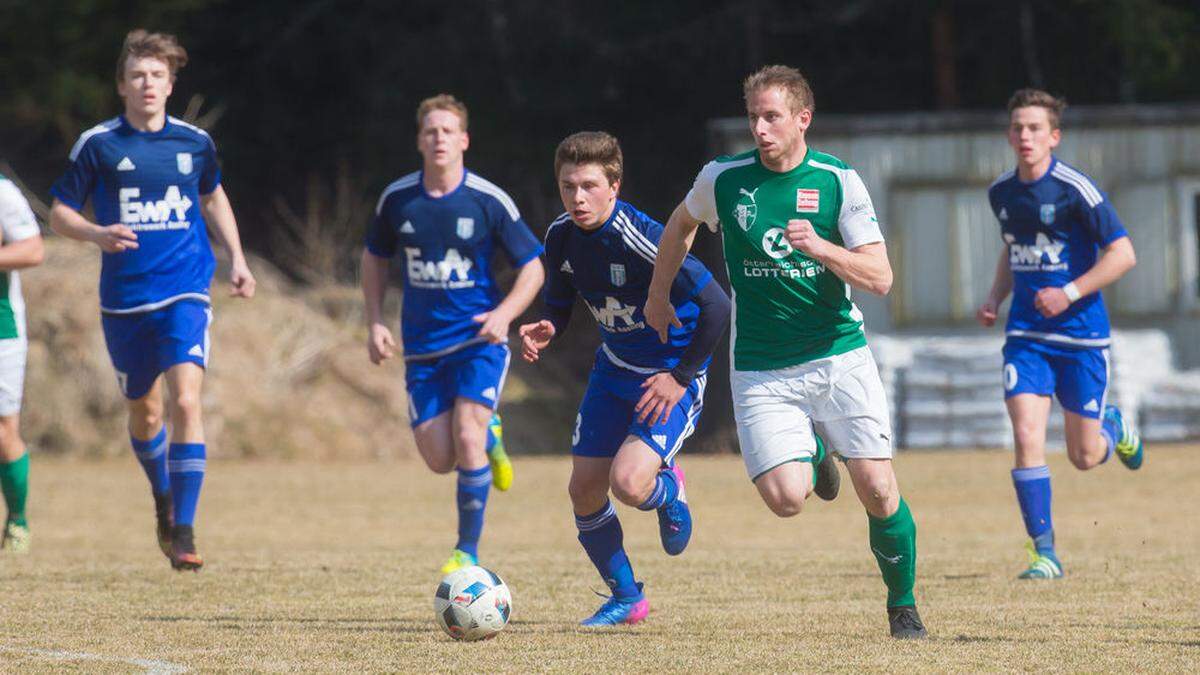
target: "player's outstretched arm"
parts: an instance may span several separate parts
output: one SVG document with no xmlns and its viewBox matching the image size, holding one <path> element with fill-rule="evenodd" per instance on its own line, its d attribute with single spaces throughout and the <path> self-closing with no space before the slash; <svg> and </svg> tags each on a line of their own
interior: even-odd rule
<svg viewBox="0 0 1200 675">
<path fill-rule="evenodd" d="M 78 211 L 55 198 L 50 211 L 49 225 L 51 229 L 59 235 L 81 241 L 94 243 L 106 253 L 115 253 L 138 248 L 136 233 L 123 224 L 114 224 L 104 227 L 90 221 Z"/>
<path fill-rule="evenodd" d="M 44 250 L 43 239 L 39 234 L 31 237 L 10 243 L 6 242 L 0 248 L 0 271 L 13 271 L 33 267 L 41 264 L 44 259 Z"/>
<path fill-rule="evenodd" d="M 850 250 L 822 238 L 814 229 L 810 221 L 793 219 L 788 222 L 786 233 L 790 246 L 819 262 L 848 284 L 858 289 L 882 296 L 889 292 L 893 281 L 893 273 L 887 256 L 886 245 L 881 241 L 862 245 Z"/>
<path fill-rule="evenodd" d="M 392 335 L 383 320 L 383 305 L 387 287 L 389 264 L 388 259 L 377 256 L 364 249 L 362 256 L 360 272 L 365 307 L 364 312 L 368 326 L 368 356 L 372 363 L 377 365 L 393 356 L 396 344 Z"/>
<path fill-rule="evenodd" d="M 701 222 L 692 216 L 682 201 L 675 209 L 668 220 L 660 239 L 651 282 L 649 287 L 647 301 L 643 311 L 646 321 L 658 334 L 661 341 L 666 344 L 670 325 L 682 327 L 670 302 L 670 293 L 672 284 L 682 264 L 693 243 L 696 232 Z"/>
<path fill-rule="evenodd" d="M 505 298 L 495 309 L 475 316 L 474 320 L 481 325 L 478 335 L 496 345 L 506 341 L 511 322 L 528 308 L 537 294 L 545 279 L 545 270 L 540 258 L 534 257 L 521 267 L 512 288 Z"/>
<path fill-rule="evenodd" d="M 996 265 L 993 282 L 987 297 L 977 311 L 976 316 L 977 321 L 984 327 L 990 327 L 994 325 L 998 315 L 999 307 L 1011 292 L 1013 285 L 1013 280 L 1009 260 L 1010 255 L 1007 244 L 1001 251 Z"/>
<path fill-rule="evenodd" d="M 1048 318 L 1056 316 L 1066 310 L 1074 301 L 1099 291 L 1116 281 L 1136 265 L 1136 255 L 1131 241 L 1127 235 L 1110 242 L 1103 250 L 1103 254 L 1092 268 L 1063 287 L 1049 287 L 1039 290 L 1035 298 L 1035 308 L 1044 316 Z"/>
<path fill-rule="evenodd" d="M 214 191 L 201 197 L 201 207 L 206 221 L 212 225 L 220 244 L 226 249 L 231 261 L 230 281 L 232 286 L 231 296 L 236 297 L 252 298 L 255 292 L 256 282 L 247 264 L 241 244 L 236 220 L 233 213 L 232 207 L 222 186 L 218 185 Z"/>
</svg>

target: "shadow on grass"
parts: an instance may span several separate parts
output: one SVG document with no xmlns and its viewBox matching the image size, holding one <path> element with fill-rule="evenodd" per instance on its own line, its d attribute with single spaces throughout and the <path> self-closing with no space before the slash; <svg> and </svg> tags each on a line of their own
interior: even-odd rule
<svg viewBox="0 0 1200 675">
<path fill-rule="evenodd" d="M 440 632 L 433 620 L 393 619 L 292 617 L 261 617 L 221 616 L 201 617 L 177 615 L 141 616 L 144 621 L 163 623 L 191 623 L 207 625 L 217 629 L 240 630 L 268 627 L 290 626 L 338 631 L 423 634 Z M 512 620 L 509 625 L 515 632 L 528 632 L 567 634 L 598 634 L 570 623 L 530 620 Z M 616 631 L 610 635 L 634 635 L 633 631 Z"/>
</svg>

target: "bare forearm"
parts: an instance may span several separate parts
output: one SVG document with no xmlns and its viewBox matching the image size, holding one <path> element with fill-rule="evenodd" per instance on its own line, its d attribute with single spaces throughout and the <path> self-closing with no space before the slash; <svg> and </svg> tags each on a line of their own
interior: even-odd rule
<svg viewBox="0 0 1200 675">
<path fill-rule="evenodd" d="M 232 261 L 244 261 L 244 255 L 240 240 L 238 226 L 230 203 L 223 189 L 219 186 L 215 191 L 201 198 L 202 208 L 206 221 L 210 224 L 219 243 L 226 251 Z"/>
<path fill-rule="evenodd" d="M 382 307 L 387 288 L 387 279 L 389 264 L 387 260 L 376 256 L 364 250 L 361 262 L 361 277 L 365 308 L 365 315 L 368 325 L 382 323 Z"/>
<path fill-rule="evenodd" d="M 688 213 L 684 204 L 680 203 L 669 218 L 659 242 L 652 278 L 648 293 L 651 297 L 668 298 L 672 283 L 693 243 L 699 223 Z"/>
<path fill-rule="evenodd" d="M 50 211 L 49 225 L 54 232 L 62 236 L 81 241 L 94 242 L 97 234 L 101 230 L 101 226 L 88 220 L 81 213 L 61 202 L 55 200 Z"/>
<path fill-rule="evenodd" d="M 996 265 L 992 286 L 989 292 L 989 298 L 997 305 L 1001 304 L 1008 296 L 1012 292 L 1013 282 L 1011 269 L 1009 261 L 1009 251 L 1006 245 L 1001 252 Z"/>
<path fill-rule="evenodd" d="M 1096 292 L 1116 281 L 1136 265 L 1136 257 L 1132 244 L 1128 238 L 1122 238 L 1111 244 L 1092 268 L 1073 281 L 1081 296 L 1085 296 Z"/>
<path fill-rule="evenodd" d="M 42 236 L 35 236 L 23 240 L 0 246 L 0 271 L 12 271 L 32 267 L 40 264 L 44 258 L 44 249 Z"/>
<path fill-rule="evenodd" d="M 878 295 L 887 295 L 894 279 L 884 244 L 880 242 L 861 246 L 854 250 L 848 250 L 840 246 L 830 246 L 817 260 L 844 281 L 854 287 Z"/>
<path fill-rule="evenodd" d="M 533 301 L 542 285 L 545 277 L 544 268 L 539 258 L 535 258 L 521 267 L 512 288 L 502 302 L 497 306 L 496 311 L 500 312 L 511 319 L 516 317 L 523 313 Z"/>
</svg>

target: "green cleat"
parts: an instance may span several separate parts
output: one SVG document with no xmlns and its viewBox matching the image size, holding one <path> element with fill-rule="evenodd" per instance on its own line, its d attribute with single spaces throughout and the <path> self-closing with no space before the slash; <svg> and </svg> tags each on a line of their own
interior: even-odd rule
<svg viewBox="0 0 1200 675">
<path fill-rule="evenodd" d="M 504 448 L 502 424 L 499 414 L 494 414 L 489 422 L 488 430 L 495 440 L 492 446 L 488 451 L 488 458 L 492 473 L 493 486 L 500 491 L 508 491 L 512 485 L 514 474 L 512 464 Z"/>
<path fill-rule="evenodd" d="M 10 553 L 27 553 L 30 547 L 31 533 L 27 526 L 19 524 L 16 521 L 8 520 L 4 527 L 2 539 L 0 539 L 0 549 Z"/>
<path fill-rule="evenodd" d="M 1030 560 L 1030 566 L 1016 578 L 1025 580 L 1032 579 L 1056 579 L 1064 576 L 1061 564 L 1055 556 L 1038 553 L 1031 542 L 1026 542 L 1027 550 Z"/>
<path fill-rule="evenodd" d="M 1133 424 L 1127 422 L 1118 408 L 1111 405 L 1105 405 L 1103 420 L 1104 425 L 1117 432 L 1116 437 L 1115 452 L 1119 460 L 1130 470 L 1136 470 L 1141 467 L 1144 457 L 1144 448 L 1140 435 Z"/>
<path fill-rule="evenodd" d="M 443 575 L 448 574 L 462 568 L 473 566 L 477 564 L 477 558 L 459 549 L 454 549 L 449 557 L 440 570 Z"/>
</svg>

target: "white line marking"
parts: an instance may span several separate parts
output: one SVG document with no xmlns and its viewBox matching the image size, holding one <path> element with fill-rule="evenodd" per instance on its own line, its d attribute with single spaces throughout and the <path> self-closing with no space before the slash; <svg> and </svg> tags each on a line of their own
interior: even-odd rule
<svg viewBox="0 0 1200 675">
<path fill-rule="evenodd" d="M 66 661 L 96 661 L 120 663 L 143 667 L 148 675 L 165 675 L 188 672 L 188 667 L 162 660 L 108 656 L 81 652 L 72 652 L 61 650 L 51 650 L 0 646 L 0 652 L 19 653 L 50 659 Z"/>
</svg>

